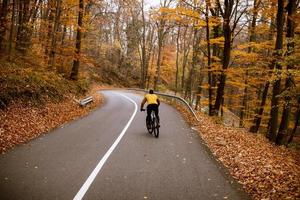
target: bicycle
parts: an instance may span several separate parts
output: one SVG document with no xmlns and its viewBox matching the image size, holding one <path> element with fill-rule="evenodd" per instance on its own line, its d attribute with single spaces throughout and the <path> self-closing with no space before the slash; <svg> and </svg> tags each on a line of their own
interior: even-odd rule
<svg viewBox="0 0 300 200">
<path fill-rule="evenodd" d="M 149 133 L 150 134 L 154 133 L 154 135 L 157 139 L 159 136 L 159 127 L 160 127 L 154 111 L 151 111 L 150 119 L 148 121 L 147 117 L 148 119 L 148 115 L 146 118 L 146 126 Z M 145 111 L 145 109 L 142 110 Z"/>
</svg>

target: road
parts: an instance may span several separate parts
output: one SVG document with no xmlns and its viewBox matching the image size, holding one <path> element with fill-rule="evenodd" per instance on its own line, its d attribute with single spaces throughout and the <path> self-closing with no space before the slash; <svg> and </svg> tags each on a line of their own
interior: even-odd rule
<svg viewBox="0 0 300 200">
<path fill-rule="evenodd" d="M 87 116 L 78 120 L 69 123 L 24 145 L 19 146 L 6 154 L 0 155 L 0 200 L 29 199 L 37 200 L 48 199 L 89 199 L 106 200 L 123 199 L 127 200 L 136 199 L 176 199 L 180 200 L 199 199 L 207 200 L 214 199 L 248 199 L 247 195 L 241 190 L 239 185 L 231 179 L 221 165 L 217 163 L 196 132 L 185 123 L 179 112 L 169 105 L 162 104 L 160 108 L 161 126 L 159 139 L 147 133 L 144 122 L 145 118 L 145 112 L 140 112 L 138 107 L 143 97 L 124 91 L 103 91 L 106 100 L 104 105 Z"/>
</svg>

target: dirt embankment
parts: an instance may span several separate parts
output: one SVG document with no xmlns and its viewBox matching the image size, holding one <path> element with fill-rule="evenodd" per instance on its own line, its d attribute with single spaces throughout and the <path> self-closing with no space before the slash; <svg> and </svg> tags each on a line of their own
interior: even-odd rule
<svg viewBox="0 0 300 200">
<path fill-rule="evenodd" d="M 50 70 L 41 63 L 33 59 L 27 59 L 20 57 L 19 59 L 15 58 L 10 61 L 6 59 L 0 59 L 0 153 L 3 153 L 19 144 L 25 143 L 41 134 L 46 133 L 55 128 L 67 122 L 83 116 L 87 114 L 103 102 L 103 97 L 97 91 L 102 88 L 92 84 L 89 78 L 82 76 L 76 81 L 68 79 L 64 74 L 57 73 L 54 69 Z M 93 102 L 86 106 L 82 107 L 73 99 L 81 99 L 87 96 L 93 96 Z"/>
</svg>

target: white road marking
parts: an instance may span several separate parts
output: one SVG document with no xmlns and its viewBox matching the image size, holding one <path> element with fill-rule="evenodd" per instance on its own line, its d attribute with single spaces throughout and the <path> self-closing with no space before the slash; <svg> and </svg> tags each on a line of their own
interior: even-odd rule
<svg viewBox="0 0 300 200">
<path fill-rule="evenodd" d="M 82 199 L 92 183 L 98 174 L 109 157 L 116 147 L 126 132 L 128 128 L 132 122 L 136 114 L 138 107 L 136 103 L 130 98 L 124 95 L 120 94 L 119 94 L 133 103 L 135 107 L 135 109 L 130 119 L 118 137 L 113 144 L 99 162 L 95 168 L 85 182 L 76 195 L 73 199 L 74 200 L 80 200 Z"/>
</svg>

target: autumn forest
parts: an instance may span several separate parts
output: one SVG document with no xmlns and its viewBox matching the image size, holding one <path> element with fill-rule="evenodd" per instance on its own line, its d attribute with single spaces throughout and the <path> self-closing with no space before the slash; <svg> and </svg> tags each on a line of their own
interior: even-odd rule
<svg viewBox="0 0 300 200">
<path fill-rule="evenodd" d="M 161 92 L 182 97 L 197 112 L 216 123 L 235 128 L 234 130 L 246 130 L 248 135 L 264 137 L 264 143 L 271 144 L 276 148 L 286 147 L 299 149 L 300 141 L 300 17 L 299 0 L 117 0 L 0 0 L 0 124 L 0 153 L 20 143 L 27 142 L 42 132 L 48 131 L 60 124 L 82 115 L 90 108 L 79 108 L 69 102 L 85 97 L 101 88 L 136 88 Z M 31 123 L 24 122 L 29 131 L 27 135 L 16 125 L 24 116 L 33 117 L 36 113 L 40 114 Z M 299 177 L 294 176 L 296 190 L 288 191 L 296 197 L 299 190 Z M 45 117 L 39 130 L 34 126 L 41 117 Z M 63 102 L 59 107 L 56 103 L 68 98 L 69 103 Z M 56 118 L 65 109 L 67 114 Z M 95 102 L 103 102 L 100 96 Z M 5 131 L 10 131 L 11 135 L 4 135 Z M 264 197 L 257 195 L 258 200 Z M 202 127 L 209 132 L 209 128 Z"/>
<path fill-rule="evenodd" d="M 23 56 L 38 62 L 45 68 L 71 80 L 90 79 L 111 83 L 116 81 L 121 85 L 144 88 L 153 88 L 160 91 L 172 91 L 184 97 L 197 109 L 203 108 L 210 116 L 220 116 L 229 111 L 239 118 L 239 126 L 248 128 L 252 133 L 261 132 L 272 141 L 281 144 L 291 142 L 299 124 L 299 77 L 299 28 L 296 23 L 300 18 L 298 7 L 300 2 L 293 0 L 262 0 L 186 1 L 162 0 L 159 7 L 152 7 L 144 1 L 128 0 L 94 1 L 28 0 L 1 0 L 0 37 L 1 56 L 11 60 Z"/>
</svg>

